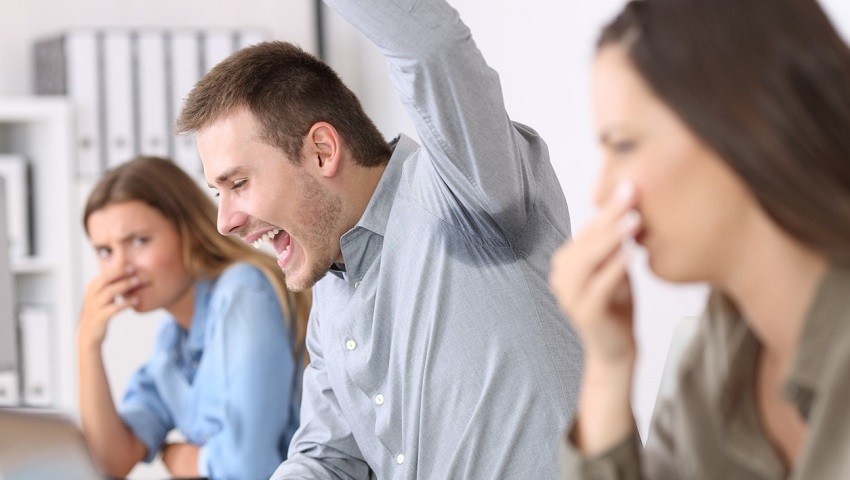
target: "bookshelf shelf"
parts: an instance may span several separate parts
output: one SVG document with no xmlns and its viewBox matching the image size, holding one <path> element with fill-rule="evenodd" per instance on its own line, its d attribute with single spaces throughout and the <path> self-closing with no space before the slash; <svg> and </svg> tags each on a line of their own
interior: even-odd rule
<svg viewBox="0 0 850 480">
<path fill-rule="evenodd" d="M 12 274 L 17 275 L 50 274 L 56 267 L 55 263 L 47 259 L 36 257 L 27 257 L 29 258 L 13 259 L 11 263 Z"/>
<path fill-rule="evenodd" d="M 37 97 L 0 97 L 0 154 L 22 156 L 29 164 L 31 205 L 15 208 L 30 208 L 32 227 L 32 256 L 11 259 L 12 287 L 12 300 L 15 310 L 39 308 L 49 315 L 49 328 L 38 341 L 52 352 L 44 378 L 39 379 L 44 388 L 38 402 L 21 395 L 19 405 L 34 404 L 69 413 L 76 413 L 75 332 L 82 287 L 75 278 L 81 262 L 77 247 L 79 207 L 74 189 L 75 184 L 73 146 L 73 110 L 69 101 L 64 97 L 41 96 Z M 22 362 L 17 367 L 18 371 L 28 372 Z M 26 382 L 21 391 L 27 392 Z"/>
</svg>

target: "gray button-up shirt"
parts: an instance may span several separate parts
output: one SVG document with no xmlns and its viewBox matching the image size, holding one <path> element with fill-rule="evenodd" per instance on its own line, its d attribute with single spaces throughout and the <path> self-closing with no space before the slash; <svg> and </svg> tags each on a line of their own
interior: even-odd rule
<svg viewBox="0 0 850 480">
<path fill-rule="evenodd" d="M 340 239 L 346 272 L 330 272 L 316 285 L 307 341 L 312 363 L 305 372 L 301 422 L 286 460 L 272 478 L 489 479 L 551 479 L 557 476 L 557 440 L 571 417 L 583 369 L 580 344 L 547 287 L 549 256 L 570 235 L 567 206 L 543 141 L 532 129 L 511 122 L 504 108 L 498 76 L 485 62 L 455 10 L 443 1 L 340 0 L 328 2 L 386 52 L 392 78 L 424 143 L 421 147 L 409 138 L 401 137 L 359 224 Z"/>
<path fill-rule="evenodd" d="M 789 478 L 793 480 L 850 478 L 850 282 L 850 268 L 834 266 L 825 277 L 808 312 L 794 364 L 783 390 L 784 398 L 798 410 L 808 429 L 804 447 L 792 471 L 787 470 L 762 428 L 754 389 L 759 342 L 737 309 L 719 291 L 712 294 L 698 335 L 681 360 L 678 368 L 676 393 L 657 406 L 645 452 L 641 448 L 637 432 L 607 452 L 594 458 L 584 458 L 574 443 L 564 438 L 562 479 L 634 480 L 641 479 L 712 479 L 765 480 Z"/>
</svg>

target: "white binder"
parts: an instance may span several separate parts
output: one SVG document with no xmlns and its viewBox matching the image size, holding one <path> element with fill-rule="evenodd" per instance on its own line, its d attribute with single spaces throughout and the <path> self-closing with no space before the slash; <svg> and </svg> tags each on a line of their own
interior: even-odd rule
<svg viewBox="0 0 850 480">
<path fill-rule="evenodd" d="M 169 37 L 170 55 L 169 65 L 171 82 L 171 113 L 169 123 L 173 125 L 182 108 L 185 99 L 200 77 L 201 65 L 199 35 L 197 31 L 173 31 Z M 202 173 L 202 166 L 193 135 L 181 135 L 176 137 L 172 136 L 174 143 L 173 153 L 175 161 L 188 173 L 193 176 L 197 176 Z"/>
<path fill-rule="evenodd" d="M 235 46 L 235 35 L 233 31 L 213 30 L 208 30 L 203 33 L 203 60 L 204 58 L 203 72 L 205 73 L 212 69 L 213 67 L 233 53 Z"/>
<path fill-rule="evenodd" d="M 141 31 L 136 38 L 138 66 L 137 70 L 139 91 L 138 113 L 139 131 L 139 154 L 165 157 L 169 156 L 169 140 L 172 135 L 169 120 L 167 93 L 166 58 L 166 49 L 164 31 Z"/>
<path fill-rule="evenodd" d="M 5 215 L 6 221 L 6 233 L 5 238 L 8 242 L 8 249 L 3 248 L 2 252 L 8 251 L 8 256 L 12 259 L 21 259 L 27 257 L 32 253 L 30 231 L 30 214 L 28 164 L 24 158 L 18 155 L 0 155 L 0 176 L 5 182 L 5 208 L 0 208 L 0 215 Z"/>
<path fill-rule="evenodd" d="M 18 376 L 16 370 L 0 371 L 0 407 L 13 407 L 18 406 L 20 402 Z"/>
<path fill-rule="evenodd" d="M 265 41 L 267 36 L 263 30 L 257 29 L 242 29 L 237 34 L 237 49 L 241 49 Z"/>
<path fill-rule="evenodd" d="M 22 392 L 24 404 L 31 406 L 45 407 L 53 405 L 53 382 L 51 374 L 52 370 L 54 349 L 51 341 L 52 321 L 51 315 L 46 306 L 26 305 L 21 307 L 18 317 L 21 343 L 21 356 L 22 362 L 21 369 L 23 384 Z"/>
<path fill-rule="evenodd" d="M 116 166 L 129 160 L 136 154 L 134 118 L 134 81 L 131 36 L 129 31 L 106 31 L 103 36 L 104 67 L 105 79 L 106 144 L 106 164 L 108 168 Z"/>
<path fill-rule="evenodd" d="M 65 50 L 64 55 L 66 60 L 65 73 L 67 77 L 66 93 L 73 100 L 76 117 L 76 131 L 77 175 L 89 178 L 98 178 L 102 172 L 104 165 L 102 153 L 100 95 L 101 81 L 99 70 L 97 33 L 93 30 L 77 30 L 68 33 L 65 38 Z"/>
<path fill-rule="evenodd" d="M 18 363 L 17 358 L 16 325 L 14 313 L 15 285 L 11 269 L 11 262 L 9 257 L 6 253 L 7 238 L 5 216 L 0 213 L 0 376 L 0 405 L 12 405 L 17 404 L 18 393 L 17 374 Z M 7 182 L 0 178 L 0 212 L 5 211 L 6 203 L 5 186 Z"/>
</svg>

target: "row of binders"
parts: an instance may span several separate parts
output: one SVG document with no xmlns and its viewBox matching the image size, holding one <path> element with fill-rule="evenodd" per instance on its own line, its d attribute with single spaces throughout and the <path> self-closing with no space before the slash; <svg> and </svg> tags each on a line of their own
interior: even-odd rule
<svg viewBox="0 0 850 480">
<path fill-rule="evenodd" d="M 58 36 L 38 41 L 34 46 L 35 68 L 35 93 L 42 95 L 65 95 L 74 103 L 76 115 L 76 174 L 82 178 L 97 178 L 107 169 L 140 154 L 171 157 L 193 176 L 202 172 L 201 162 L 192 137 L 174 137 L 171 127 L 188 93 L 205 73 L 236 50 L 262 41 L 267 37 L 261 29 L 219 30 L 156 30 L 88 29 L 69 31 Z"/>
</svg>

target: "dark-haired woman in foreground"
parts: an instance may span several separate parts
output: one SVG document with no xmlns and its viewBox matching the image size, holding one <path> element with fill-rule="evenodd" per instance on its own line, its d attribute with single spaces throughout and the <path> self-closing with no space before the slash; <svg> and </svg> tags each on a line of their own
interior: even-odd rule
<svg viewBox="0 0 850 480">
<path fill-rule="evenodd" d="M 577 420 L 564 441 L 563 478 L 604 478 L 833 479 L 850 477 L 850 252 L 850 53 L 815 0 L 633 0 L 601 34 L 594 72 L 594 108 L 605 159 L 596 197 L 599 213 L 586 229 L 554 256 L 551 286 L 583 338 L 587 357 Z M 626 266 L 633 239 L 647 250 L 652 271 L 673 282 L 707 281 L 714 287 L 697 338 L 679 363 L 677 394 L 657 408 L 646 449 L 642 450 L 633 419 L 630 397 L 636 356 L 631 288 Z"/>
</svg>

